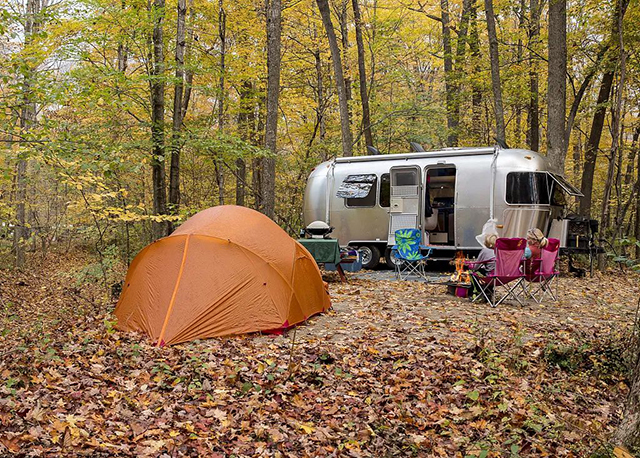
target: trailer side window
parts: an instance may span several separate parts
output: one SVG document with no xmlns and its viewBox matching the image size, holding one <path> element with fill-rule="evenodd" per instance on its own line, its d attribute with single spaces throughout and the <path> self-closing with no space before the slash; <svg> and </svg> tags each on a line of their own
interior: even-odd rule
<svg viewBox="0 0 640 458">
<path fill-rule="evenodd" d="M 361 174 L 359 175 L 350 175 L 345 178 L 336 194 L 337 197 L 345 199 L 345 205 L 348 207 L 372 207 L 376 204 L 377 188 L 377 175 L 373 174 Z"/>
<path fill-rule="evenodd" d="M 506 200 L 508 204 L 537 204 L 548 205 L 550 202 L 550 192 L 552 187 L 548 175 L 544 172 L 511 172 L 507 175 Z"/>
<path fill-rule="evenodd" d="M 386 208 L 390 207 L 390 173 L 383 173 L 380 178 L 380 188 L 379 205 Z"/>
</svg>

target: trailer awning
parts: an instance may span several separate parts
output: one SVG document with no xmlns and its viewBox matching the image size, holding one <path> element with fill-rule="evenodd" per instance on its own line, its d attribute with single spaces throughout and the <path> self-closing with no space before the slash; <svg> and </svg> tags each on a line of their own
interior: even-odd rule
<svg viewBox="0 0 640 458">
<path fill-rule="evenodd" d="M 377 178 L 376 174 L 360 174 L 356 175 L 349 175 L 342 183 L 336 194 L 336 197 L 341 198 L 363 198 L 368 196 L 372 187 L 375 183 Z"/>
<path fill-rule="evenodd" d="M 581 191 L 574 186 L 569 182 L 562 176 L 551 172 L 547 172 L 548 174 L 555 183 L 568 194 L 571 196 L 583 197 L 584 196 Z"/>
</svg>

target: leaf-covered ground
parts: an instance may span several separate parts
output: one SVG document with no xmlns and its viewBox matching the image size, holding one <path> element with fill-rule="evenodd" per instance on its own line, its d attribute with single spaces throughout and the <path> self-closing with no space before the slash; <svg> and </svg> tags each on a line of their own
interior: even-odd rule
<svg viewBox="0 0 640 458">
<path fill-rule="evenodd" d="M 47 261 L 23 274 L 0 269 L 0 456 L 296 456 L 577 457 L 588 456 L 605 443 L 620 414 L 620 404 L 626 393 L 624 356 L 640 290 L 639 276 L 610 275 L 584 279 L 566 278 L 560 282 L 560 303 L 524 306 L 504 304 L 495 309 L 447 296 L 445 286 L 404 282 L 355 280 L 343 285 L 328 276 L 334 309 L 281 336 L 255 335 L 203 341 L 158 350 L 141 336 L 113 330 L 112 306 L 98 306 L 101 292 L 91 285 L 80 285 L 60 267 L 83 261 L 64 258 Z"/>
</svg>

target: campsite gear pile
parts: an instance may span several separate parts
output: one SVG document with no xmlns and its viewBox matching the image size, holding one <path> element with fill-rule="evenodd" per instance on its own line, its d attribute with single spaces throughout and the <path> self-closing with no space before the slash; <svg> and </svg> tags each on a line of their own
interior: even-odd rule
<svg viewBox="0 0 640 458">
<path fill-rule="evenodd" d="M 330 301 L 319 270 L 311 254 L 270 219 L 257 211 L 237 206 L 218 206 L 200 212 L 188 220 L 172 234 L 149 245 L 138 254 L 129 268 L 122 294 L 115 310 L 119 329 L 139 331 L 147 334 L 160 346 L 219 336 L 286 329 L 328 309 Z"/>
<path fill-rule="evenodd" d="M 362 256 L 358 250 L 352 247 L 345 247 L 340 249 L 340 265 L 344 271 L 351 272 L 356 272 L 362 270 Z M 326 271 L 336 271 L 338 267 L 334 264 L 326 263 L 325 268 Z"/>
</svg>

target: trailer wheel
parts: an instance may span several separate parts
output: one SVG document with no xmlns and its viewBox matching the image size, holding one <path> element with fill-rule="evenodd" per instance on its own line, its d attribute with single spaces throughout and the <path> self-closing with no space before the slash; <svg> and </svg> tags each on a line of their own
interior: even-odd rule
<svg viewBox="0 0 640 458">
<path fill-rule="evenodd" d="M 395 257 L 396 256 L 393 256 L 391 247 L 388 247 L 385 251 L 385 263 L 389 269 L 395 270 L 396 266 L 399 262 Z"/>
<path fill-rule="evenodd" d="M 380 251 L 377 247 L 373 246 L 365 245 L 359 247 L 358 250 L 360 252 L 362 260 L 362 267 L 367 269 L 371 269 L 375 268 L 378 264 L 381 256 Z"/>
</svg>

